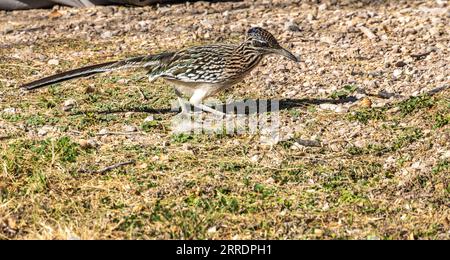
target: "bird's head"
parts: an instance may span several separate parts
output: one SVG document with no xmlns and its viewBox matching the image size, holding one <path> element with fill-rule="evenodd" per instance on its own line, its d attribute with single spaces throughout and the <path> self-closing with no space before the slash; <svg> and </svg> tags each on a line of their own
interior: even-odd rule
<svg viewBox="0 0 450 260">
<path fill-rule="evenodd" d="M 299 62 L 299 59 L 289 51 L 280 46 L 280 45 L 273 35 L 265 29 L 258 27 L 253 27 L 248 30 L 246 39 L 251 45 L 255 49 L 264 54 L 278 54 L 286 57 L 287 58 L 296 62 Z"/>
</svg>

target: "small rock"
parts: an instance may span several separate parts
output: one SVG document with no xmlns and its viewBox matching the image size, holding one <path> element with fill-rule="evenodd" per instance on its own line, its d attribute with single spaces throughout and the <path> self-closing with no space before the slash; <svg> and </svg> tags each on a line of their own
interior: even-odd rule
<svg viewBox="0 0 450 260">
<path fill-rule="evenodd" d="M 314 233 L 315 235 L 320 237 L 321 236 L 322 236 L 324 232 L 322 231 L 324 230 L 318 229 L 314 229 Z"/>
<path fill-rule="evenodd" d="M 132 125 L 125 125 L 123 128 L 124 131 L 127 132 L 136 132 L 137 130 L 138 129 L 134 126 Z"/>
<path fill-rule="evenodd" d="M 444 152 L 444 154 L 440 157 L 443 159 L 445 159 L 450 158 L 450 151 L 448 151 Z"/>
<path fill-rule="evenodd" d="M 302 148 L 302 147 L 298 142 L 294 142 L 291 147 L 292 150 L 298 150 Z"/>
<path fill-rule="evenodd" d="M 254 162 L 254 163 L 258 162 L 259 158 L 259 155 L 255 154 L 257 155 L 253 155 L 250 159 L 250 161 Z"/>
<path fill-rule="evenodd" d="M 51 11 L 48 16 L 51 19 L 55 19 L 61 17 L 63 14 L 56 9 L 55 9 Z"/>
<path fill-rule="evenodd" d="M 240 33 L 244 30 L 244 27 L 240 24 L 231 24 L 229 27 L 229 28 L 231 32 Z"/>
<path fill-rule="evenodd" d="M 441 8 L 446 7 L 448 3 L 448 0 L 436 0 L 436 4 Z"/>
<path fill-rule="evenodd" d="M 417 169 L 415 170 L 420 169 L 423 168 L 421 166 L 421 162 L 419 161 L 417 161 L 415 162 L 411 165 L 412 170 L 413 169 Z"/>
<path fill-rule="evenodd" d="M 66 112 L 71 110 L 75 107 L 76 103 L 77 102 L 73 99 L 70 99 L 66 100 L 63 104 L 63 111 L 67 111 Z"/>
<path fill-rule="evenodd" d="M 313 15 L 315 14 L 309 13 L 307 15 L 307 19 L 308 21 L 312 21 L 316 19 L 317 18 Z"/>
<path fill-rule="evenodd" d="M 2 112 L 5 114 L 10 114 L 8 115 L 16 114 L 17 110 L 16 108 L 5 108 Z"/>
<path fill-rule="evenodd" d="M 271 184 L 275 183 L 275 180 L 271 177 L 270 177 L 266 180 L 265 181 L 266 184 Z"/>
<path fill-rule="evenodd" d="M 116 82 L 119 84 L 123 84 L 124 85 L 128 83 L 130 81 L 127 79 L 120 79 Z"/>
<path fill-rule="evenodd" d="M 322 3 L 324 4 L 320 4 L 318 7 L 318 10 L 321 11 L 325 11 L 327 8 L 328 7 L 326 3 Z"/>
<path fill-rule="evenodd" d="M 355 98 L 359 100 L 365 98 L 366 96 L 366 94 L 364 93 L 356 93 L 355 96 Z"/>
<path fill-rule="evenodd" d="M 407 65 L 404 61 L 399 61 L 395 63 L 395 66 L 398 67 L 403 67 Z"/>
<path fill-rule="evenodd" d="M 98 134 L 100 135 L 104 135 L 108 134 L 108 130 L 106 129 L 101 129 Z"/>
<path fill-rule="evenodd" d="M 87 149 L 94 148 L 98 146 L 98 144 L 95 140 L 91 139 L 87 140 L 81 139 L 79 142 L 80 147 L 83 149 Z"/>
<path fill-rule="evenodd" d="M 289 23 L 288 21 L 285 25 L 286 29 L 289 31 L 294 32 L 298 32 L 302 30 L 300 28 L 295 22 L 291 21 Z"/>
<path fill-rule="evenodd" d="M 10 24 L 7 24 L 2 30 L 3 33 L 6 34 L 12 33 L 14 31 L 14 27 Z"/>
<path fill-rule="evenodd" d="M 332 37 L 326 36 L 322 36 L 324 37 L 320 37 L 320 41 L 326 43 L 331 44 L 329 45 L 334 44 L 334 39 Z"/>
<path fill-rule="evenodd" d="M 55 59 L 51 59 L 46 63 L 49 65 L 59 65 L 59 60 Z"/>
<path fill-rule="evenodd" d="M 48 126 L 43 126 L 43 127 L 39 129 L 37 134 L 39 135 L 37 136 L 44 136 L 48 134 L 48 132 L 53 131 L 51 130 L 55 130 L 52 127 Z"/>
<path fill-rule="evenodd" d="M 393 72 L 393 77 L 395 78 L 399 78 L 403 73 L 404 72 L 400 69 L 395 69 Z"/>
<path fill-rule="evenodd" d="M 144 123 L 155 121 L 155 118 L 151 115 L 150 115 L 144 119 Z"/>
<path fill-rule="evenodd" d="M 355 147 L 362 148 L 366 146 L 367 142 L 364 140 L 356 140 L 354 143 L 354 145 Z"/>
<path fill-rule="evenodd" d="M 345 107 L 341 104 L 337 105 L 337 106 L 335 110 L 336 113 L 344 113 L 348 112 L 348 108 Z"/>
<path fill-rule="evenodd" d="M 126 112 L 125 114 L 125 118 L 131 118 L 133 116 L 134 112 Z"/>
<path fill-rule="evenodd" d="M 361 99 L 359 103 L 359 106 L 363 108 L 371 108 L 372 106 L 372 102 L 370 98 L 366 97 L 362 99 Z"/>
<path fill-rule="evenodd" d="M 85 149 L 89 148 L 89 145 L 87 140 L 81 139 L 80 141 L 79 139 L 79 144 L 81 148 Z"/>
<path fill-rule="evenodd" d="M 209 228 L 208 228 L 207 232 L 210 233 L 215 233 L 217 230 L 216 226 L 214 226 Z"/>
<path fill-rule="evenodd" d="M 141 163 L 143 164 L 139 164 L 137 167 L 137 168 L 141 169 L 145 169 L 149 166 L 148 165 L 147 163 Z"/>
<path fill-rule="evenodd" d="M 324 104 L 320 104 L 319 107 L 320 109 L 324 110 L 328 110 L 335 111 L 337 107 L 337 105 L 336 104 L 326 103 L 322 103 Z"/>
<path fill-rule="evenodd" d="M 297 139 L 295 143 L 294 144 L 297 148 L 306 147 L 321 147 L 321 143 L 319 141 L 315 140 L 311 140 Z"/>
<path fill-rule="evenodd" d="M 111 38 L 113 34 L 112 33 L 111 31 L 106 31 L 102 33 L 100 37 L 104 39 Z"/>
<path fill-rule="evenodd" d="M 90 85 L 89 86 L 85 88 L 85 93 L 88 94 L 93 93 L 97 90 L 93 87 L 95 86 Z"/>
<path fill-rule="evenodd" d="M 364 26 L 360 26 L 359 28 L 361 32 L 363 32 L 366 36 L 368 38 L 371 40 L 378 38 L 376 37 L 378 36 L 374 33 L 368 28 Z"/>
</svg>

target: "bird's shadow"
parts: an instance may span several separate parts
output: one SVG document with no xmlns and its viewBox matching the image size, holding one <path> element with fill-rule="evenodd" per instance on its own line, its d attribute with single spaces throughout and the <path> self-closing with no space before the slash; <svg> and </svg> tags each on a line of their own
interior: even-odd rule
<svg viewBox="0 0 450 260">
<path fill-rule="evenodd" d="M 347 96 L 349 97 L 338 99 L 312 99 L 308 98 L 298 99 L 293 99 L 289 98 L 283 99 L 250 99 L 235 101 L 224 104 L 213 103 L 208 105 L 218 110 L 228 114 L 248 115 L 269 112 L 273 112 L 285 110 L 289 110 L 293 108 L 304 108 L 310 105 L 318 105 L 327 103 L 330 104 L 335 104 L 352 103 L 358 100 L 353 96 Z M 89 110 L 77 111 L 71 114 L 76 115 L 91 113 L 102 114 L 112 114 L 119 113 L 136 112 L 156 114 L 168 114 L 170 113 L 175 114 L 181 111 L 179 108 L 154 108 L 140 105 L 142 106 L 132 106 L 102 110 Z M 194 107 L 190 107 L 193 111 Z"/>
</svg>

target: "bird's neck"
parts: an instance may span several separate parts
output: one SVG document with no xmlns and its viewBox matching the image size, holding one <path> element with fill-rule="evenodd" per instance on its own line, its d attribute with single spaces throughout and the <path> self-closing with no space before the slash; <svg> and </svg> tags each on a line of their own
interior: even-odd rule
<svg viewBox="0 0 450 260">
<path fill-rule="evenodd" d="M 251 45 L 251 42 L 245 41 L 244 42 L 235 47 L 234 54 L 234 59 L 236 63 L 240 65 L 240 69 L 243 74 L 246 74 L 256 67 L 265 55 Z"/>
<path fill-rule="evenodd" d="M 251 53 L 253 54 L 257 54 L 259 53 L 252 45 L 250 41 L 244 41 L 236 47 L 235 51 L 236 53 L 247 54 Z"/>
</svg>

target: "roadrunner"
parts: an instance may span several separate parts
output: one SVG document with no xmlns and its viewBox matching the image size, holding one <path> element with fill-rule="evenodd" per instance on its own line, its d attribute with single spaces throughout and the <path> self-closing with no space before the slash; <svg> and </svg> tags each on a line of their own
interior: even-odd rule
<svg viewBox="0 0 450 260">
<path fill-rule="evenodd" d="M 97 73 L 127 69 L 141 68 L 147 70 L 150 83 L 160 77 L 167 80 L 174 88 L 183 113 L 188 111 L 182 96 L 189 97 L 190 104 L 204 111 L 223 116 L 225 114 L 201 103 L 203 100 L 241 81 L 253 69 L 257 66 L 264 56 L 272 54 L 279 54 L 298 63 L 299 59 L 279 44 L 273 35 L 266 30 L 258 27 L 248 29 L 245 40 L 240 45 L 222 44 L 217 44 L 193 47 L 174 52 L 165 52 L 158 54 L 131 58 L 120 61 L 109 62 L 76 69 L 40 79 L 23 85 L 22 89 L 31 90 L 75 78 L 88 76 Z"/>
</svg>

